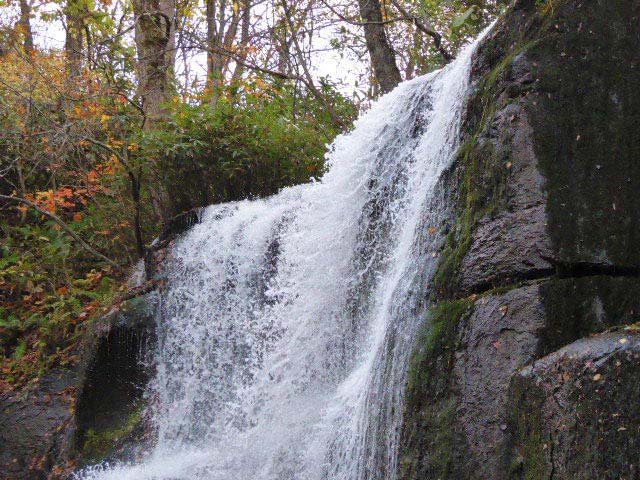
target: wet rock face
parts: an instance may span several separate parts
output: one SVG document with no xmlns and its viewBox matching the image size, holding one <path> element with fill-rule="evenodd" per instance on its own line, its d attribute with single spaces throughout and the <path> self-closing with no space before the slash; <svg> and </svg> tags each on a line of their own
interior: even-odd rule
<svg viewBox="0 0 640 480">
<path fill-rule="evenodd" d="M 640 79 L 640 3 L 636 0 L 550 1 L 544 9 L 533 0 L 518 0 L 493 34 L 493 38 L 479 51 L 474 67 L 481 83 L 479 92 L 472 102 L 471 108 L 482 112 L 480 119 L 471 117 L 468 128 L 479 130 L 479 142 L 489 142 L 495 145 L 494 151 L 483 159 L 483 166 L 491 171 L 487 177 L 498 178 L 508 166 L 504 189 L 498 192 L 503 210 L 521 212 L 534 204 L 544 204 L 546 217 L 538 241 L 550 246 L 552 251 L 542 253 L 552 264 L 578 265 L 635 270 L 640 266 L 640 225 L 636 220 L 640 199 L 637 194 L 640 172 L 640 99 L 636 93 Z"/>
<path fill-rule="evenodd" d="M 80 461 L 97 461 L 118 456 L 125 442 L 134 436 L 145 434 L 141 412 L 144 402 L 143 393 L 153 370 L 151 358 L 156 339 L 154 317 L 158 293 L 152 292 L 127 301 L 113 310 L 98 323 L 90 338 L 91 345 L 86 346 L 82 381 L 79 386 L 75 419 L 76 425 L 73 441 L 73 447 Z"/>
<path fill-rule="evenodd" d="M 511 479 L 551 478 L 591 479 L 595 478 L 634 479 L 640 476 L 640 343 L 639 329 L 629 329 L 579 340 L 520 371 L 514 378 L 511 387 L 511 423 L 513 441 L 510 462 Z"/>
<path fill-rule="evenodd" d="M 156 293 L 152 292 L 124 302 L 96 322 L 87 333 L 79 362 L 73 367 L 53 369 L 23 389 L 0 396 L 0 480 L 63 478 L 78 465 L 120 456 L 123 443 L 134 438 L 144 447 L 144 437 L 148 434 L 140 408 L 143 390 L 152 371 L 147 360 L 155 342 L 154 313 Z"/>
<path fill-rule="evenodd" d="M 640 280 L 605 276 L 594 277 L 538 280 L 511 289 L 497 290 L 459 300 L 439 302 L 431 311 L 415 353 L 406 396 L 407 409 L 405 413 L 404 454 L 401 463 L 401 478 L 416 479 L 439 478 L 499 479 L 508 477 L 510 471 L 504 459 L 518 456 L 511 444 L 512 424 L 509 385 L 520 370 L 564 346 L 590 334 L 640 320 Z"/>
<path fill-rule="evenodd" d="M 31 384 L 23 390 L 3 394 L 0 398 L 0 479 L 9 480 L 46 479 L 52 467 L 58 463 L 58 459 L 67 456 L 70 443 L 70 428 L 74 424 L 73 413 L 77 380 L 76 372 L 67 369 L 57 368 L 40 377 L 39 381 Z"/>
<path fill-rule="evenodd" d="M 538 348 L 538 338 L 545 325 L 544 311 L 541 304 L 538 284 L 512 290 L 503 295 L 489 295 L 474 302 L 473 312 L 461 326 L 452 374 L 455 379 L 457 393 L 456 420 L 460 425 L 467 441 L 467 449 L 471 453 L 469 465 L 475 472 L 475 478 L 491 478 L 495 474 L 496 458 L 504 442 L 506 415 L 501 407 L 507 400 L 506 388 L 513 373 L 533 360 Z"/>
<path fill-rule="evenodd" d="M 590 2 L 556 2 L 558 13 L 554 16 L 544 41 L 526 51 L 536 83 L 534 100 L 528 104 L 528 111 L 534 128 L 534 140 L 541 170 L 546 178 L 548 233 L 561 261 L 572 264 L 578 263 L 633 268 L 640 266 L 640 225 L 637 221 L 640 199 L 637 194 L 640 175 L 640 98 L 637 90 L 640 79 L 640 2 L 629 0 L 599 0 Z M 554 56 L 556 60 L 552 66 L 547 64 Z"/>
<path fill-rule="evenodd" d="M 545 209 L 546 195 L 543 189 L 545 181 L 538 167 L 532 137 L 533 130 L 521 104 L 509 103 L 502 110 L 496 113 L 491 122 L 483 131 L 476 146 L 477 152 L 473 152 L 482 162 L 473 180 L 478 183 L 477 201 L 489 203 L 489 214 L 480 216 L 472 231 L 470 246 L 463 259 L 460 268 L 460 283 L 457 288 L 458 292 L 479 292 L 501 285 L 510 285 L 520 280 L 545 276 L 553 270 L 554 252 L 546 231 L 547 217 Z M 495 170 L 485 168 L 487 163 L 493 163 Z M 492 195 L 494 204 L 490 204 Z M 486 191 L 488 187 L 494 191 Z"/>
<path fill-rule="evenodd" d="M 452 187 L 460 191 L 458 203 L 459 219 L 453 252 L 458 264 L 451 272 L 443 296 L 456 296 L 539 276 L 553 269 L 586 270 L 637 275 L 640 269 L 640 224 L 637 220 L 640 198 L 636 193 L 640 185 L 640 99 L 635 93 L 640 80 L 639 32 L 640 4 L 637 0 L 595 1 L 548 1 L 548 8 L 533 0 L 518 0 L 480 48 L 474 61 L 475 92 L 471 98 L 463 130 L 465 143 L 457 163 L 457 177 Z"/>
<path fill-rule="evenodd" d="M 640 146 L 640 96 L 633 94 L 640 82 L 640 0 L 557 0 L 546 2 L 516 0 L 479 49 L 473 65 L 474 90 L 463 123 L 463 147 L 445 183 L 455 197 L 449 235 L 434 282 L 433 302 L 409 370 L 401 460 L 401 479 L 446 479 L 639 478 L 637 462 L 629 456 L 628 449 L 638 451 L 639 429 L 619 430 L 611 420 L 621 404 L 638 404 L 637 358 L 631 335 L 624 350 L 613 340 L 616 334 L 589 335 L 640 322 Z M 577 389 L 600 372 L 580 373 L 579 362 L 596 362 L 596 351 L 611 349 L 611 369 L 598 388 Z M 558 369 L 569 372 L 575 383 L 558 382 Z M 588 421 L 570 411 L 601 411 Z M 558 433 L 558 422 L 567 424 L 567 435 Z M 624 419 L 633 425 L 637 409 Z"/>
</svg>

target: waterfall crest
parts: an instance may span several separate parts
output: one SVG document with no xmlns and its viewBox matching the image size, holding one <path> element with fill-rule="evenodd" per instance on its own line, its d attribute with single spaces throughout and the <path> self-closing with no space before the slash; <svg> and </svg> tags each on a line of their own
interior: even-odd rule
<svg viewBox="0 0 640 480">
<path fill-rule="evenodd" d="M 168 280 L 157 317 L 158 338 L 157 373 L 147 392 L 158 433 L 158 442 L 145 461 L 134 465 L 101 465 L 76 474 L 82 479 L 333 480 L 395 479 L 406 365 L 428 291 L 428 284 L 442 239 L 438 227 L 443 207 L 435 188 L 443 171 L 451 164 L 459 144 L 459 123 L 468 88 L 470 63 L 477 42 L 461 51 L 457 60 L 442 70 L 404 83 L 380 100 L 357 121 L 353 131 L 336 139 L 328 156 L 329 170 L 319 182 L 288 188 L 272 198 L 211 206 L 205 210 L 202 221 L 176 243 L 167 267 Z"/>
</svg>

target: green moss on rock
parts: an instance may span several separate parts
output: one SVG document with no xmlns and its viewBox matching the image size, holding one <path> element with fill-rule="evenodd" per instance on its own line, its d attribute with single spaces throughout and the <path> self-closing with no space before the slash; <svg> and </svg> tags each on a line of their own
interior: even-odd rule
<svg viewBox="0 0 640 480">
<path fill-rule="evenodd" d="M 498 80 L 508 75 L 510 67 L 516 57 L 536 43 L 535 41 L 519 43 L 489 72 L 484 76 L 473 97 L 468 108 L 471 115 L 467 127 L 467 139 L 459 149 L 454 163 L 456 174 L 454 178 L 458 192 L 455 210 L 457 219 L 448 237 L 434 277 L 435 290 L 439 298 L 450 298 L 455 296 L 461 263 L 471 244 L 474 227 L 480 219 L 494 215 L 505 208 L 505 193 L 509 172 L 506 166 L 509 152 L 497 151 L 494 144 L 486 138 L 485 132 L 495 118 Z"/>
<path fill-rule="evenodd" d="M 115 455 L 122 446 L 126 442 L 136 435 L 136 431 L 143 428 L 143 415 L 145 407 L 144 402 L 139 402 L 128 416 L 124 417 L 122 422 L 111 427 L 97 430 L 92 428 L 88 430 L 85 435 L 85 442 L 79 455 L 86 461 L 100 461 Z"/>
<path fill-rule="evenodd" d="M 509 477 L 513 479 L 532 480 L 541 480 L 550 478 L 550 469 L 549 457 L 553 445 L 550 439 L 545 437 L 542 419 L 540 415 L 544 401 L 544 397 L 540 391 L 527 389 L 526 384 L 516 377 L 511 387 L 512 405 L 510 422 L 515 433 L 513 443 L 518 446 L 517 451 L 511 455 L 510 460 Z"/>
<path fill-rule="evenodd" d="M 469 312 L 474 302 L 468 299 L 442 302 L 435 305 L 430 309 L 427 320 L 419 337 L 419 348 L 415 351 L 412 361 L 412 365 L 420 367 L 410 371 L 408 383 L 409 391 L 418 390 L 420 383 L 415 375 L 423 376 L 425 370 L 433 367 L 432 362 L 448 353 L 452 353 L 455 347 L 456 332 L 460 322 L 464 315 Z"/>
<path fill-rule="evenodd" d="M 468 299 L 437 303 L 430 310 L 419 338 L 418 345 L 411 360 L 406 394 L 405 429 L 404 450 L 401 455 L 400 478 L 407 480 L 427 478 L 445 478 L 455 472 L 457 460 L 455 454 L 465 442 L 455 430 L 455 388 L 451 374 L 459 327 L 472 311 L 473 302 Z"/>
<path fill-rule="evenodd" d="M 493 145 L 489 142 L 480 142 L 476 134 L 459 149 L 456 162 L 459 170 L 458 185 L 457 219 L 452 230 L 447 237 L 445 247 L 441 255 L 434 278 L 435 291 L 439 298 L 454 298 L 458 284 L 461 264 L 472 243 L 472 233 L 477 222 L 484 217 L 491 216 L 503 208 L 502 198 L 506 183 L 507 169 L 501 164 L 500 175 L 496 175 L 496 169 L 487 167 L 493 164 L 496 157 Z"/>
</svg>

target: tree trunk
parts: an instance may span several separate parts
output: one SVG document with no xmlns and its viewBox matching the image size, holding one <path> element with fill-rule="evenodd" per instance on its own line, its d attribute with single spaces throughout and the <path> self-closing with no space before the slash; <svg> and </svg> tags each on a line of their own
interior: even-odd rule
<svg viewBox="0 0 640 480">
<path fill-rule="evenodd" d="M 227 21 L 225 17 L 227 4 L 225 0 L 220 1 L 216 0 L 207 0 L 206 16 L 207 30 L 207 85 L 210 91 L 209 101 L 212 106 L 216 105 L 219 94 L 219 89 L 224 83 L 224 78 L 230 62 L 230 57 L 223 52 L 232 51 L 240 21 L 241 13 L 241 7 L 239 1 L 235 0 L 231 3 L 232 13 L 228 26 Z M 216 20 L 216 13 L 218 17 Z"/>
<path fill-rule="evenodd" d="M 138 82 L 138 94 L 141 99 L 145 118 L 143 128 L 147 131 L 158 128 L 167 118 L 169 113 L 165 106 L 170 101 L 173 91 L 173 79 L 175 56 L 175 17 L 176 11 L 175 0 L 133 0 L 135 23 L 135 38 L 138 60 L 137 68 Z M 159 221 L 166 225 L 171 216 L 170 197 L 167 186 L 164 180 L 165 166 L 161 158 L 151 158 L 150 189 L 154 211 Z"/>
<path fill-rule="evenodd" d="M 379 0 L 358 0 L 360 14 L 364 27 L 365 39 L 376 81 L 379 84 L 381 93 L 387 93 L 401 82 L 401 76 L 396 63 L 395 53 L 389 43 L 386 34 L 383 21 L 380 2 Z"/>
<path fill-rule="evenodd" d="M 25 53 L 30 54 L 33 52 L 34 46 L 33 35 L 30 21 L 31 15 L 31 4 L 26 1 L 28 0 L 20 0 L 20 18 L 18 23 L 20 27 L 20 33 L 23 37 L 23 47 Z"/>
<path fill-rule="evenodd" d="M 241 78 L 244 72 L 244 61 L 246 60 L 248 53 L 248 46 L 250 38 L 251 14 L 251 0 L 243 0 L 241 36 L 240 41 L 240 49 L 239 60 L 236 64 L 232 78 L 232 83 L 238 82 Z"/>
<path fill-rule="evenodd" d="M 219 79 L 216 77 L 219 71 L 218 64 L 220 59 L 216 49 L 218 42 L 218 26 L 216 20 L 217 0 L 206 0 L 206 14 L 207 36 L 207 87 L 211 96 L 210 101 L 218 94 L 212 90 L 217 88 L 219 84 Z"/>
<path fill-rule="evenodd" d="M 70 78 L 76 77 L 80 73 L 82 64 L 84 40 L 84 20 L 85 8 L 81 2 L 77 0 L 68 0 L 65 6 L 64 11 L 66 24 L 65 47 L 65 52 L 67 60 L 67 71 Z"/>
<path fill-rule="evenodd" d="M 170 100 L 172 92 L 172 80 L 175 57 L 175 0 L 134 0 L 133 4 L 136 24 L 135 31 L 135 41 L 137 49 L 138 63 L 137 67 L 138 81 L 138 93 L 142 101 L 143 110 L 146 118 L 144 128 L 148 130 L 156 127 L 158 123 L 166 119 L 167 112 L 163 105 Z"/>
</svg>

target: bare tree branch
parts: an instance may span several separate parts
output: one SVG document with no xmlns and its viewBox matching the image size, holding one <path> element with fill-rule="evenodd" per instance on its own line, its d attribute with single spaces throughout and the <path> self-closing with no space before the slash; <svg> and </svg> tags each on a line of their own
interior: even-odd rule
<svg viewBox="0 0 640 480">
<path fill-rule="evenodd" d="M 443 58 L 448 62 L 453 59 L 452 55 L 442 46 L 442 36 L 429 25 L 424 23 L 420 18 L 410 13 L 396 0 L 390 0 L 391 2 L 405 18 L 407 20 L 411 21 L 419 30 L 433 38 L 435 47 Z"/>
<path fill-rule="evenodd" d="M 332 6 L 325 0 L 320 0 L 329 10 L 341 20 L 349 24 L 356 26 L 364 26 L 373 24 L 377 24 L 382 25 L 394 23 L 398 21 L 405 20 L 406 18 L 405 16 L 392 18 L 379 22 L 375 22 L 367 21 L 363 22 L 348 18 L 340 13 Z"/>
<path fill-rule="evenodd" d="M 303 56 L 301 48 L 297 38 L 293 23 L 290 16 L 289 6 L 287 5 L 286 0 L 282 0 L 282 4 L 285 14 L 285 18 L 292 32 L 292 37 L 299 63 L 303 70 L 306 81 L 304 82 L 314 95 L 326 108 L 334 124 L 343 129 L 347 129 L 345 124 L 332 106 L 317 88 L 314 83 L 310 72 Z"/>
</svg>

